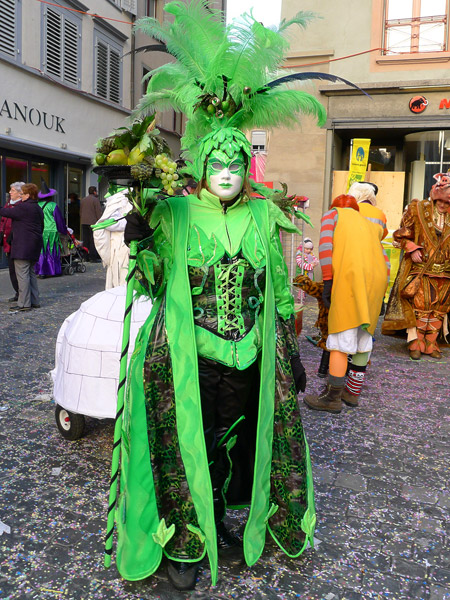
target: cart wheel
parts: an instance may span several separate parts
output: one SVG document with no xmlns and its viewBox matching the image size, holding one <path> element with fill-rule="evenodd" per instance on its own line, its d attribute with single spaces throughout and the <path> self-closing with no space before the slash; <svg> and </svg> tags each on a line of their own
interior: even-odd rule
<svg viewBox="0 0 450 600">
<path fill-rule="evenodd" d="M 66 410 L 60 406 L 56 404 L 55 413 L 55 417 L 57 426 L 61 434 L 64 438 L 72 441 L 81 438 L 84 432 L 85 420 L 83 415 L 77 414 Z"/>
<path fill-rule="evenodd" d="M 86 270 L 86 265 L 82 263 L 77 265 L 77 272 L 84 273 Z"/>
<path fill-rule="evenodd" d="M 69 266 L 67 269 L 67 274 L 69 275 L 73 275 L 75 271 L 73 267 L 74 266 Z"/>
</svg>

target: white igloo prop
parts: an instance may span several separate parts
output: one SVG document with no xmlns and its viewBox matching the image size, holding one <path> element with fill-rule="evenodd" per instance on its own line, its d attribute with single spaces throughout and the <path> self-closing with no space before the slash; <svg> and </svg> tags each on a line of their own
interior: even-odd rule
<svg viewBox="0 0 450 600">
<path fill-rule="evenodd" d="M 82 304 L 78 310 L 66 318 L 59 331 L 56 344 L 55 359 L 55 368 L 51 373 L 53 381 L 53 396 L 57 405 L 72 413 L 99 418 L 114 418 L 116 414 L 117 390 L 118 385 L 126 291 L 126 286 L 118 286 L 98 293 Z M 131 320 L 129 356 L 132 352 L 137 334 L 153 308 L 150 299 L 141 297 L 134 301 Z"/>
</svg>

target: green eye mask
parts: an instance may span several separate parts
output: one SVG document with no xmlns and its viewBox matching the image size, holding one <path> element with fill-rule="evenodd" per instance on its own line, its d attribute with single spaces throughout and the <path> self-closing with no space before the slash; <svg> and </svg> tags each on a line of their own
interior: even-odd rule
<svg viewBox="0 0 450 600">
<path fill-rule="evenodd" d="M 223 152 L 219 150 L 214 150 L 209 156 L 206 162 L 206 175 L 207 183 L 210 184 L 210 177 L 216 175 L 217 175 L 225 169 L 229 170 L 231 174 L 244 177 L 246 168 L 245 161 L 241 153 L 236 153 L 231 159 Z"/>
</svg>

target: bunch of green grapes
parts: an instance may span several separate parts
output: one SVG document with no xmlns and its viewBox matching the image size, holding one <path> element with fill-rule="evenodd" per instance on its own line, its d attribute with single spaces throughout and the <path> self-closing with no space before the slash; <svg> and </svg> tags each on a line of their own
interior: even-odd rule
<svg viewBox="0 0 450 600">
<path fill-rule="evenodd" d="M 155 167 L 160 169 L 160 173 L 156 172 L 157 176 L 161 178 L 162 183 L 165 190 L 168 195 L 173 195 L 174 193 L 173 187 L 177 187 L 176 181 L 180 178 L 176 171 L 177 164 L 169 158 L 166 153 L 161 153 L 163 154 L 158 154 L 155 158 Z"/>
</svg>

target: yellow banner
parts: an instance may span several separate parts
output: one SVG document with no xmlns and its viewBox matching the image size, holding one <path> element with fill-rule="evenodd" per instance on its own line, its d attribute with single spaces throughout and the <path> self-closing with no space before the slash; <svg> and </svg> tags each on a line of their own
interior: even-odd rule
<svg viewBox="0 0 450 600">
<path fill-rule="evenodd" d="M 350 167 L 347 186 L 347 191 L 354 182 L 363 181 L 365 176 L 368 162 L 369 151 L 371 140 L 369 139 L 353 139 L 353 147 Z"/>
</svg>

